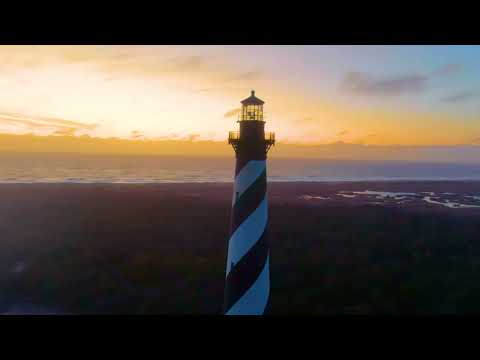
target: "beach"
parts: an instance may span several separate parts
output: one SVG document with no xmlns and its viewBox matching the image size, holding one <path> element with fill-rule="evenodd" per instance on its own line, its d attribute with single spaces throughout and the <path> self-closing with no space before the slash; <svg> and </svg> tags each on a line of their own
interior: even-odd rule
<svg viewBox="0 0 480 360">
<path fill-rule="evenodd" d="M 81 314 L 221 314 L 233 183 L 99 184 L 12 184 L 0 184 L 0 285 L 4 290 L 0 299 L 0 313 L 17 312 L 25 302 L 30 310 L 39 307 L 50 312 Z M 480 269 L 478 236 L 480 208 L 480 181 L 389 181 L 385 182 L 274 182 L 269 184 L 269 229 L 271 248 L 272 314 L 330 314 L 475 313 L 480 311 L 476 298 L 480 293 L 475 277 Z"/>
</svg>

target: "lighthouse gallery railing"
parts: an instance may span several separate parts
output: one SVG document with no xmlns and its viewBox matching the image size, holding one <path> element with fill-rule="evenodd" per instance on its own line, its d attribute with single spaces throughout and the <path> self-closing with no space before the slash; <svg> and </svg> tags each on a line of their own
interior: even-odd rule
<svg viewBox="0 0 480 360">
<path fill-rule="evenodd" d="M 229 132 L 228 141 L 229 143 L 234 142 L 238 142 L 240 139 L 240 132 L 238 131 L 231 131 Z M 270 142 L 274 143 L 275 141 L 275 133 L 273 132 L 266 132 L 265 135 L 264 139 L 268 142 L 270 143 Z"/>
</svg>

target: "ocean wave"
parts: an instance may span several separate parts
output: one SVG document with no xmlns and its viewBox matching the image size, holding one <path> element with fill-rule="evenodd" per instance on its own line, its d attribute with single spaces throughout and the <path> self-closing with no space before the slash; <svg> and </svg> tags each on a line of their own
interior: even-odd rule
<svg viewBox="0 0 480 360">
<path fill-rule="evenodd" d="M 122 184 L 179 183 L 203 183 L 232 182 L 234 177 L 235 159 L 222 159 L 164 158 L 134 158 L 121 156 L 107 157 L 84 157 L 76 155 L 47 157 L 40 155 L 24 154 L 3 162 L 0 166 L 0 183 L 61 183 L 82 184 L 111 183 Z M 480 181 L 480 164 L 440 164 L 389 162 L 335 161 L 295 159 L 271 159 L 268 170 L 268 182 L 341 182 L 372 181 Z"/>
<path fill-rule="evenodd" d="M 173 179 L 91 179 L 85 178 L 49 179 L 0 179 L 0 184 L 164 184 L 187 183 L 229 183 L 233 182 L 233 175 L 232 178 L 195 178 Z M 412 178 L 408 179 L 388 178 L 335 178 L 325 178 L 319 177 L 313 178 L 293 177 L 276 177 L 267 179 L 271 183 L 308 182 L 334 183 L 343 182 L 399 182 L 422 181 L 480 181 L 480 178 Z"/>
</svg>

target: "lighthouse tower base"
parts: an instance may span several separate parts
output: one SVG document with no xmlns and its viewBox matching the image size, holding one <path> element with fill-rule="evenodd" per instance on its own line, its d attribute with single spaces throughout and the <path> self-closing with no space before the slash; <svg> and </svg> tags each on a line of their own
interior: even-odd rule
<svg viewBox="0 0 480 360">
<path fill-rule="evenodd" d="M 268 216 L 266 170 L 266 160 L 249 160 L 239 158 L 237 162 L 232 206 L 231 229 L 228 250 L 224 310 L 226 315 L 243 314 L 260 315 L 264 313 L 268 303 L 270 293 L 269 250 L 267 234 Z"/>
</svg>

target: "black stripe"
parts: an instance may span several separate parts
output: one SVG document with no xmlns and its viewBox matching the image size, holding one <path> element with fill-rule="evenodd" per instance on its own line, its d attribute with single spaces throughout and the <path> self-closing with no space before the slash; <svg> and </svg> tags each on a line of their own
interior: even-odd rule
<svg viewBox="0 0 480 360">
<path fill-rule="evenodd" d="M 238 263 L 233 265 L 226 279 L 224 303 L 224 313 L 228 312 L 233 305 L 241 298 L 248 289 L 252 286 L 259 276 L 264 268 L 268 255 L 269 250 L 267 234 L 267 228 L 265 228 L 263 234 L 253 247 L 242 257 Z"/>
<path fill-rule="evenodd" d="M 237 176 L 244 166 L 249 162 L 253 160 L 260 161 L 260 160 L 265 161 L 266 159 L 266 154 L 265 149 L 259 149 L 261 150 L 251 151 L 242 151 L 238 153 L 237 154 L 236 159 L 235 176 Z"/>
<path fill-rule="evenodd" d="M 239 157 L 241 158 L 237 158 L 236 162 L 235 173 L 235 177 L 238 176 L 238 175 L 243 168 L 251 159 L 249 159 L 245 157 Z"/>
<path fill-rule="evenodd" d="M 262 201 L 265 199 L 266 195 L 267 184 L 266 179 L 266 168 L 240 197 L 235 203 L 232 209 L 231 226 L 231 234 L 233 234 L 236 230 L 247 218 L 251 213 L 255 211 Z"/>
</svg>

